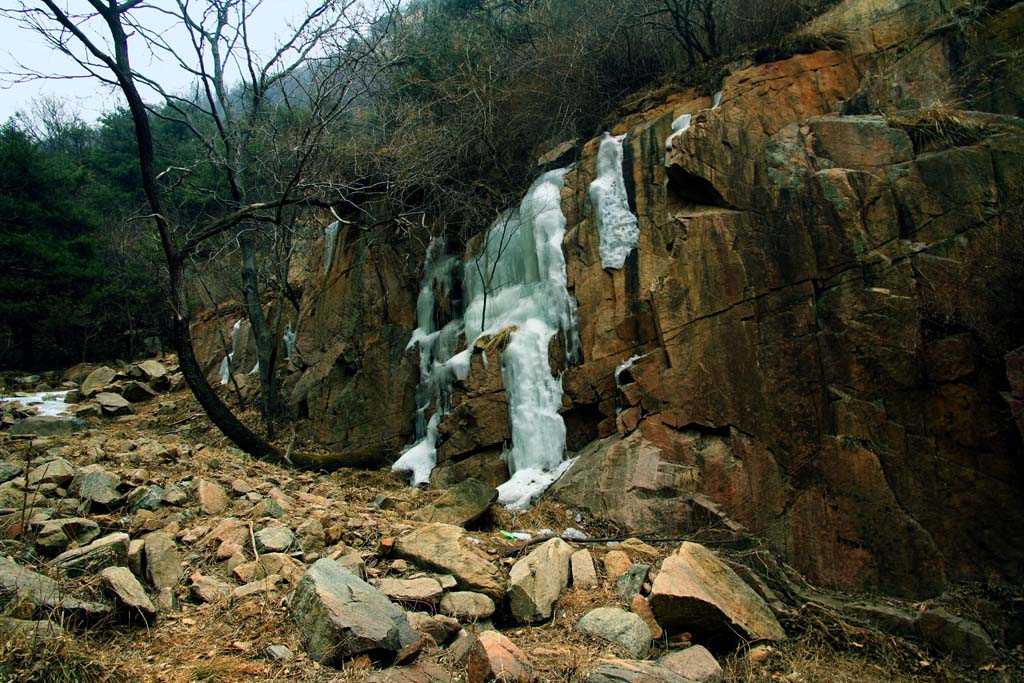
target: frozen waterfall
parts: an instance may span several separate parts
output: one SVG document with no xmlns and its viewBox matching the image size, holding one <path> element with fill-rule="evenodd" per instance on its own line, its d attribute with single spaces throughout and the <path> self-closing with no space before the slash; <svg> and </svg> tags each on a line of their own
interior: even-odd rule
<svg viewBox="0 0 1024 683">
<path fill-rule="evenodd" d="M 588 195 L 594 208 L 600 243 L 599 250 L 603 268 L 622 269 L 627 257 L 637 246 L 639 235 L 638 220 L 630 209 L 623 173 L 623 136 L 615 136 L 605 133 L 598 150 L 596 177 L 590 186 Z"/>
<path fill-rule="evenodd" d="M 501 355 L 502 376 L 509 404 L 513 443 L 504 455 L 512 478 L 499 488 L 499 502 L 510 507 L 525 508 L 572 464 L 565 460 L 565 426 L 559 411 L 562 395 L 561 379 L 552 375 L 547 353 L 553 335 L 561 333 L 568 356 L 579 354 L 575 302 L 567 292 L 565 259 L 561 249 L 566 223 L 560 204 L 565 170 L 547 172 L 532 185 L 519 207 L 506 212 L 489 228 L 478 253 L 465 263 L 440 253 L 440 244 L 431 244 L 418 301 L 418 325 L 408 345 L 420 348 L 420 384 L 417 390 L 417 442 L 403 453 L 392 469 L 410 474 L 415 484 L 427 481 L 436 461 L 437 429 L 448 406 L 451 383 L 467 376 L 474 340 L 508 330 L 509 340 Z M 435 290 L 453 292 L 459 274 L 466 302 L 452 302 L 453 318 L 438 329 Z M 454 353 L 463 332 L 467 343 L 463 352 Z M 423 424 L 432 399 L 435 413 Z"/>
</svg>

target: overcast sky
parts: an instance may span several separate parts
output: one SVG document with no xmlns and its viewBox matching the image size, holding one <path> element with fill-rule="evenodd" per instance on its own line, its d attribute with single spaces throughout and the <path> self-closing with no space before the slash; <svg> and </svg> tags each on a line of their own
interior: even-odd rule
<svg viewBox="0 0 1024 683">
<path fill-rule="evenodd" d="M 77 111 L 87 121 L 94 121 L 101 115 L 123 105 L 122 95 L 92 78 L 19 81 L 11 75 L 0 75 L 0 123 L 20 111 L 31 112 L 33 100 L 43 96 L 52 96 L 64 101 L 72 111 Z M 43 38 L 9 18 L 0 15 L 0 74 L 21 72 L 23 66 L 36 71 L 67 76 L 80 76 L 84 72 L 69 59 L 46 44 Z M 307 3 L 294 0 L 264 0 L 264 4 L 249 23 L 250 39 L 256 50 L 265 52 L 278 43 L 277 38 L 285 33 L 290 22 L 301 14 Z M 140 40 L 130 41 L 130 51 L 135 69 L 154 78 L 174 91 L 181 92 L 187 90 L 190 78 L 172 65 L 153 59 L 149 53 L 141 49 Z M 146 16 L 156 23 L 152 28 L 167 29 L 170 35 L 175 35 L 168 22 L 152 10 Z M 0 0 L 0 8 L 9 8 L 16 4 L 6 0 Z M 172 6 L 167 0 L 155 0 L 154 5 Z M 81 0 L 70 2 L 72 7 L 85 5 Z"/>
</svg>

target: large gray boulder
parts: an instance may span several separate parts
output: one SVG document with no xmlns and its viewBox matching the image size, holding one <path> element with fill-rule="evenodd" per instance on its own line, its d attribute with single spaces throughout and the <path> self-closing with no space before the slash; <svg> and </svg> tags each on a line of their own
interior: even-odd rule
<svg viewBox="0 0 1024 683">
<path fill-rule="evenodd" d="M 324 557 L 312 565 L 297 585 L 290 602 L 291 615 L 299 629 L 302 642 L 309 656 L 320 664 L 334 665 L 364 653 L 376 659 L 391 659 L 400 662 L 413 660 L 421 647 L 421 640 L 409 624 L 404 612 L 379 591 L 334 561 Z"/>
<path fill-rule="evenodd" d="M 568 584 L 570 558 L 574 552 L 572 547 L 560 538 L 553 538 L 543 544 L 526 556 L 515 563 L 510 573 L 508 597 L 511 611 L 516 621 L 526 624 L 549 619 L 552 615 L 554 605 Z"/>
</svg>

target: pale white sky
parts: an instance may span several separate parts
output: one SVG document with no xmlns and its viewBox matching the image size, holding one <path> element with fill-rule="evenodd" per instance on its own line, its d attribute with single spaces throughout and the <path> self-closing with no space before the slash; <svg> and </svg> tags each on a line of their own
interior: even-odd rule
<svg viewBox="0 0 1024 683">
<path fill-rule="evenodd" d="M 0 124 L 19 111 L 31 112 L 33 100 L 42 96 L 56 97 L 65 102 L 71 111 L 77 111 L 87 121 L 94 121 L 101 115 L 123 105 L 122 95 L 93 78 L 18 81 L 9 73 L 22 71 L 21 65 L 37 71 L 68 76 L 78 76 L 84 73 L 74 62 L 48 45 L 42 37 L 0 14 Z M 309 3 L 296 0 L 265 0 L 249 24 L 250 40 L 256 50 L 266 52 L 278 44 L 279 38 L 286 34 L 289 25 L 300 17 Z M 163 60 L 154 59 L 143 47 L 142 40 L 130 40 L 130 52 L 134 68 L 164 84 L 168 88 L 177 92 L 187 91 L 191 79 L 179 69 Z M 147 27 L 159 30 L 185 45 L 187 40 L 180 27 L 176 31 L 166 17 L 151 9 L 139 14 Z M 63 4 L 73 11 L 88 6 L 81 0 L 65 0 Z M 175 5 L 170 0 L 151 0 L 147 5 L 167 8 Z M 0 0 L 0 10 L 17 6 L 10 0 Z M 30 1 L 29 5 L 42 5 Z"/>
</svg>

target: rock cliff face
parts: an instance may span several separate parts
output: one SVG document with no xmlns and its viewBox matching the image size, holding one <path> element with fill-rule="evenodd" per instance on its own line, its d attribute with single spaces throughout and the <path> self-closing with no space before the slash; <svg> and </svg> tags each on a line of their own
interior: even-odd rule
<svg viewBox="0 0 1024 683">
<path fill-rule="evenodd" d="M 599 139 L 585 144 L 563 190 L 569 287 L 579 306 L 580 363 L 567 364 L 561 348 L 551 348 L 552 369 L 562 369 L 568 446 L 580 459 L 551 492 L 561 500 L 636 533 L 679 534 L 711 525 L 731 534 L 744 527 L 763 537 L 811 580 L 824 585 L 913 596 L 935 595 L 952 579 L 1024 578 L 1021 481 L 1021 351 L 993 361 L 970 331 L 941 324 L 934 301 L 956 290 L 965 246 L 1024 205 L 1024 98 L 1014 73 L 988 69 L 984 90 L 975 81 L 977 51 L 1012 47 L 1024 28 L 1021 4 L 975 18 L 964 28 L 944 3 L 901 0 L 850 0 L 818 20 L 810 30 L 845 34 L 849 46 L 736 70 L 725 80 L 720 107 L 690 91 L 675 93 L 658 106 L 625 118 L 613 133 L 625 134 L 623 172 L 631 209 L 639 219 L 640 241 L 621 270 L 602 269 L 596 225 L 586 192 L 594 176 Z M 316 439 L 371 463 L 394 457 L 412 435 L 417 363 L 405 348 L 414 325 L 420 265 L 392 245 L 365 246 L 356 232 L 340 234 L 332 262 L 310 272 L 298 326 L 300 360 L 286 386 L 292 407 Z M 435 485 L 472 477 L 497 485 L 507 476 L 498 454 L 510 432 L 500 367 L 483 363 L 483 349 L 474 352 L 469 378 L 455 385 L 451 412 L 442 423 Z M 938 105 L 963 134 L 923 135 L 911 110 Z M 674 119 L 687 112 L 693 124 L 665 150 Z M 954 102 L 985 113 L 949 109 Z"/>
</svg>

